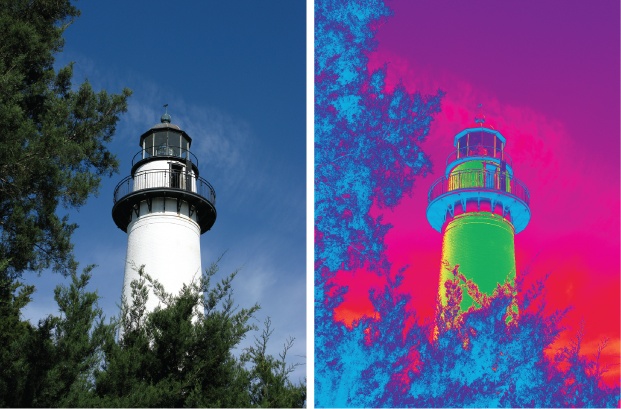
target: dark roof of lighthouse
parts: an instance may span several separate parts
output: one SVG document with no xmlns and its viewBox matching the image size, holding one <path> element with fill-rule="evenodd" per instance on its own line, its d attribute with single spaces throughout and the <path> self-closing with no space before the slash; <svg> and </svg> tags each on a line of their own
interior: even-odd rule
<svg viewBox="0 0 621 409">
<path fill-rule="evenodd" d="M 141 135 L 139 142 L 139 146 L 142 146 L 144 138 L 145 138 L 155 132 L 166 130 L 170 130 L 176 133 L 181 133 L 184 138 L 188 141 L 188 145 L 192 144 L 191 143 L 192 139 L 186 132 L 181 129 L 178 125 L 167 122 L 162 122 L 153 126 L 147 131 Z"/>
<path fill-rule="evenodd" d="M 482 132 L 492 134 L 496 136 L 504 143 L 506 143 L 506 139 L 500 132 L 490 128 L 481 126 L 479 127 L 467 128 L 455 135 L 454 140 L 454 145 L 457 146 L 457 141 L 466 134 L 471 133 Z"/>
<path fill-rule="evenodd" d="M 151 129 L 171 128 L 177 130 L 182 131 L 180 127 L 178 125 L 164 122 L 163 123 L 159 123 L 153 126 L 152 127 Z"/>
</svg>

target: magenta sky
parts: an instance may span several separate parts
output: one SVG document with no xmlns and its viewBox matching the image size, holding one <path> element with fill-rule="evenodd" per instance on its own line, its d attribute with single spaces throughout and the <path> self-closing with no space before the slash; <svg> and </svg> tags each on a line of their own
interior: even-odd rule
<svg viewBox="0 0 621 409">
<path fill-rule="evenodd" d="M 387 0 L 395 14 L 377 32 L 378 49 L 369 57 L 371 69 L 388 63 L 388 86 L 401 80 L 410 91 L 433 92 L 440 88 L 447 93 L 424 148 L 433 156 L 434 174 L 420 180 L 412 193 L 393 212 L 384 212 L 384 220 L 395 226 L 387 235 L 388 255 L 396 266 L 410 264 L 405 285 L 414 297 L 412 305 L 423 319 L 432 316 L 438 282 L 441 236 L 428 225 L 425 216 L 427 192 L 432 182 L 443 173 L 446 156 L 450 153 L 454 134 L 472 125 L 477 104 L 482 103 L 487 122 L 507 138 L 507 151 L 513 159 L 515 173 L 530 189 L 532 218 L 526 230 L 515 237 L 518 274 L 530 265 L 534 275 L 552 272 L 547 289 L 550 306 L 557 309 L 571 304 L 575 308 L 566 319 L 570 334 L 576 334 L 581 319 L 585 320 L 585 352 L 593 353 L 600 338 L 611 337 L 607 360 L 619 364 L 620 213 L 619 166 L 620 138 L 619 0 L 581 1 L 495 1 Z M 342 313 L 370 312 L 366 292 L 371 282 L 352 280 Z M 618 364 L 608 378 L 619 379 Z M 369 280 L 379 285 L 377 277 L 368 273 Z"/>
</svg>

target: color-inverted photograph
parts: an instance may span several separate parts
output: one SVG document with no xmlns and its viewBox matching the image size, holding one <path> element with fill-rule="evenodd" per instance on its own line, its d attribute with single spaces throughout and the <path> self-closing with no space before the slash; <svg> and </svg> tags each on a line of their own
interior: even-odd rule
<svg viewBox="0 0 621 409">
<path fill-rule="evenodd" d="M 477 1 L 473 2 L 388 0 L 350 1 L 316 0 L 314 6 L 315 51 L 314 218 L 314 406 L 319 407 L 617 407 L 620 403 L 620 239 L 619 158 L 620 150 L 620 8 L 618 1 L 516 2 Z"/>
</svg>

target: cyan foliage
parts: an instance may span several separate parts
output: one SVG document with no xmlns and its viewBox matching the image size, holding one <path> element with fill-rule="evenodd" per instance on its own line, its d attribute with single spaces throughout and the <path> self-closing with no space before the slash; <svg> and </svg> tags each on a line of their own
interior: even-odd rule
<svg viewBox="0 0 621 409">
<path fill-rule="evenodd" d="M 335 334 L 344 335 L 347 330 L 333 322 L 333 311 L 345 289 L 332 289 L 330 279 L 338 269 L 354 269 L 366 262 L 373 272 L 387 271 L 388 265 L 383 255 L 383 238 L 390 227 L 368 214 L 373 204 L 382 207 L 394 206 L 402 195 L 412 187 L 416 176 L 427 171 L 431 164 L 419 145 L 428 132 L 433 113 L 438 112 L 441 94 L 430 96 L 409 93 L 401 85 L 389 93 L 384 88 L 385 69 L 368 72 L 366 52 L 372 51 L 374 27 L 391 13 L 383 2 L 377 1 L 319 1 L 315 3 L 315 235 L 316 265 L 315 280 L 316 404 L 321 405 L 325 391 L 335 390 L 335 377 L 342 378 L 335 401 L 325 401 L 328 406 L 348 405 L 349 381 L 352 388 L 358 379 L 343 368 L 342 357 L 350 364 L 364 361 L 362 356 L 351 355 L 355 350 Z"/>
<path fill-rule="evenodd" d="M 317 407 L 339 406 L 344 407 L 617 407 L 619 400 L 619 387 L 608 387 L 601 381 L 606 369 L 600 361 L 600 356 L 586 357 L 580 354 L 581 332 L 572 344 L 561 348 L 553 357 L 547 356 L 546 351 L 564 329 L 558 324 L 564 312 L 557 312 L 550 315 L 543 315 L 544 295 L 539 291 L 530 291 L 527 302 L 520 302 L 520 312 L 507 322 L 507 312 L 515 302 L 515 287 L 510 284 L 499 285 L 493 294 L 466 312 L 451 314 L 458 308 L 465 290 L 475 299 L 478 288 L 455 270 L 455 279 L 447 281 L 447 286 L 459 287 L 464 291 L 449 291 L 447 304 L 439 307 L 436 320 L 423 325 L 417 323 L 415 314 L 406 308 L 408 297 L 397 293 L 393 282 L 380 291 L 372 292 L 370 296 L 380 319 L 362 318 L 350 331 L 342 324 L 333 324 L 334 332 L 330 343 L 336 352 L 330 364 L 334 370 L 323 372 L 331 377 L 321 380 L 321 394 L 316 397 Z M 538 304 L 540 308 L 524 308 L 534 302 Z M 412 326 L 406 329 L 406 322 L 415 322 Z M 600 352 L 606 345 L 604 340 Z"/>
</svg>

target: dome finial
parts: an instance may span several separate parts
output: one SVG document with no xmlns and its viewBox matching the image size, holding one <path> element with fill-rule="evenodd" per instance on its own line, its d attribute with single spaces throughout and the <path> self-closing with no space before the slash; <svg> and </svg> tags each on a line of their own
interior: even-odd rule
<svg viewBox="0 0 621 409">
<path fill-rule="evenodd" d="M 480 102 L 477 106 L 477 112 L 474 119 L 475 123 L 482 125 L 480 126 L 482 127 L 485 122 L 485 116 L 482 111 L 482 105 Z"/>
<path fill-rule="evenodd" d="M 167 110 L 168 104 L 164 104 L 163 107 L 165 108 L 165 112 L 161 117 L 161 123 L 171 123 L 171 117 L 168 113 Z"/>
</svg>

